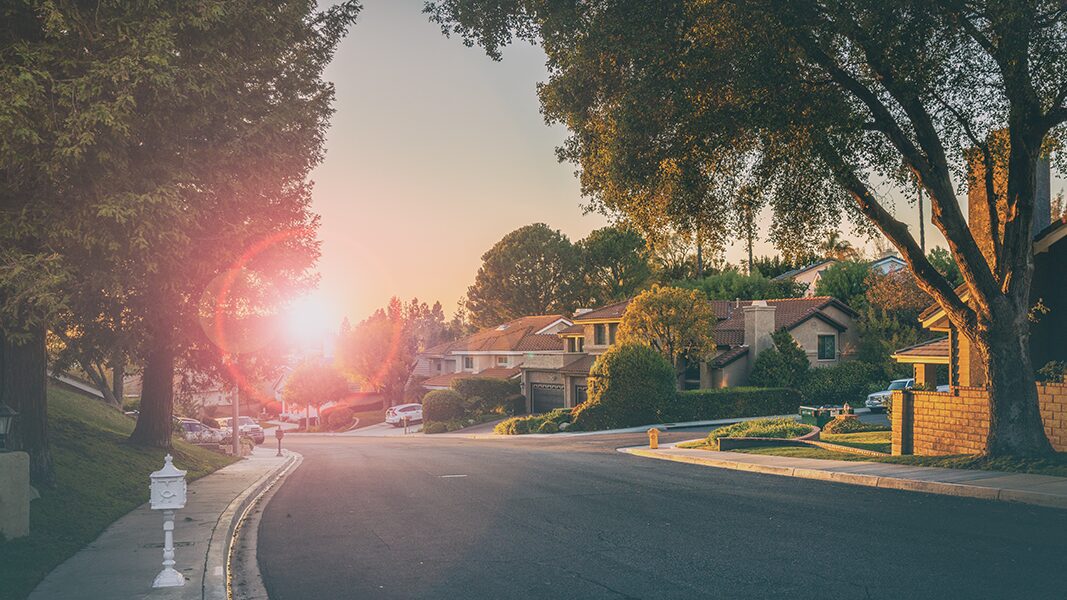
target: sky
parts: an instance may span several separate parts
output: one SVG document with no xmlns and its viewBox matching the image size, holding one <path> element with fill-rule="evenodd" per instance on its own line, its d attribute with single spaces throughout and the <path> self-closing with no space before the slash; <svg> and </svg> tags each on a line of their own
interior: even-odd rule
<svg viewBox="0 0 1067 600">
<path fill-rule="evenodd" d="M 335 110 L 328 135 L 325 161 L 311 174 L 315 184 L 313 210 L 321 215 L 322 255 L 318 265 L 320 288 L 295 304 L 297 327 L 334 332 L 344 316 L 357 323 L 394 296 L 440 303 L 450 315 L 476 275 L 481 255 L 506 233 L 527 224 L 543 221 L 576 241 L 609 221 L 604 216 L 584 213 L 574 165 L 558 163 L 554 153 L 567 134 L 562 126 L 547 127 L 539 111 L 535 85 L 548 77 L 542 50 L 522 42 L 506 49 L 501 63 L 492 61 L 479 49 L 465 47 L 460 40 L 445 38 L 421 11 L 423 0 L 367 0 L 356 24 L 342 43 L 325 77 L 336 86 Z M 915 229 L 918 218 L 914 208 L 898 201 L 899 214 Z M 944 244 L 943 238 L 930 224 L 927 206 L 927 247 Z M 742 259 L 744 248 L 736 243 L 725 256 L 731 263 Z M 773 248 L 763 240 L 754 247 L 757 255 L 774 253 Z"/>
</svg>

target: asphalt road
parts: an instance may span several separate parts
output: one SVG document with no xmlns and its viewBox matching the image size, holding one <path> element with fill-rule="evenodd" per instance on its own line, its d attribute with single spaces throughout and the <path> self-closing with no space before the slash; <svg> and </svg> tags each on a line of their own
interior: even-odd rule
<svg viewBox="0 0 1067 600">
<path fill-rule="evenodd" d="M 731 598 L 909 599 L 914 598 L 1067 598 L 1067 511 L 747 473 L 639 458 L 615 452 L 614 448 L 642 443 L 644 436 L 629 434 L 561 439 L 480 440 L 412 438 L 302 437 L 291 445 L 306 457 L 265 508 L 259 531 L 258 559 L 271 600 L 414 598 L 466 599 Z M 668 441 L 697 437 L 691 432 L 669 432 L 660 439 Z"/>
</svg>

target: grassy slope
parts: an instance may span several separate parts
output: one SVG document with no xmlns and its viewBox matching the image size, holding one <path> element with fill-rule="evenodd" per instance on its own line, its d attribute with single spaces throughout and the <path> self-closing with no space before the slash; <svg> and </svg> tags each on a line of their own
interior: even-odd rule
<svg viewBox="0 0 1067 600">
<path fill-rule="evenodd" d="M 135 421 L 104 405 L 69 391 L 53 387 L 49 391 L 49 411 L 51 440 L 56 468 L 57 488 L 40 490 L 41 498 L 31 503 L 31 534 L 27 537 L 0 543 L 0 600 L 24 598 L 48 572 L 94 539 L 112 522 L 148 500 L 148 474 L 162 466 L 165 451 L 139 448 L 125 444 L 125 440 L 133 428 Z M 176 466 L 189 472 L 189 479 L 198 478 L 232 462 L 231 458 L 177 441 L 172 451 Z"/>
</svg>

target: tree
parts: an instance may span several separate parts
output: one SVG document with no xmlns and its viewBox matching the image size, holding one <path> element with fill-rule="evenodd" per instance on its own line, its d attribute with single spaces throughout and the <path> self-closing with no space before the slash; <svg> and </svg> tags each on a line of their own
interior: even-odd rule
<svg viewBox="0 0 1067 600">
<path fill-rule="evenodd" d="M 860 258 L 860 252 L 847 240 L 842 238 L 839 230 L 831 231 L 819 248 L 825 258 L 841 261 L 858 261 Z"/>
<path fill-rule="evenodd" d="M 807 356 L 790 333 L 784 329 L 780 329 L 771 335 L 775 346 L 760 353 L 755 362 L 749 376 L 749 384 L 758 387 L 785 387 L 800 390 L 804 388 L 810 376 L 811 364 Z"/>
<path fill-rule="evenodd" d="M 579 252 L 566 236 L 542 223 L 537 223 L 520 228 L 507 234 L 481 257 L 483 262 L 467 293 L 466 304 L 472 323 L 479 327 L 490 327 L 524 316 L 555 313 L 569 313 L 583 301 L 582 271 Z"/>
<path fill-rule="evenodd" d="M 847 304 L 855 310 L 861 311 L 867 306 L 867 284 L 870 271 L 869 265 L 865 262 L 843 261 L 830 266 L 821 272 L 815 286 L 815 294 L 819 296 L 832 296 Z"/>
<path fill-rule="evenodd" d="M 647 285 L 652 276 L 646 242 L 641 235 L 632 229 L 615 226 L 608 226 L 593 231 L 578 244 L 583 264 L 590 304 L 602 305 L 628 298 Z"/>
<path fill-rule="evenodd" d="M 814 254 L 804 254 L 791 260 L 779 255 L 771 256 L 761 256 L 754 259 L 752 264 L 753 274 L 757 273 L 767 278 L 773 278 L 787 272 L 816 262 L 819 258 Z"/>
<path fill-rule="evenodd" d="M 705 295 L 698 291 L 655 285 L 634 298 L 627 307 L 619 326 L 619 344 L 643 344 L 651 347 L 667 359 L 674 368 L 677 387 L 682 389 L 686 360 L 703 360 L 715 345 L 712 334 L 716 319 L 712 306 Z"/>
<path fill-rule="evenodd" d="M 299 406 L 304 406 L 306 410 L 306 424 L 310 427 L 310 408 L 315 406 L 317 413 L 322 404 L 339 400 L 348 393 L 348 383 L 334 366 L 315 361 L 309 361 L 298 365 L 290 375 L 283 390 L 283 397 L 285 402 Z"/>
<path fill-rule="evenodd" d="M 572 132 L 560 155 L 581 165 L 584 192 L 602 189 L 655 190 L 665 165 L 694 157 L 735 157 L 760 166 L 775 218 L 807 223 L 810 232 L 848 216 L 855 225 L 880 230 L 900 252 L 924 290 L 940 305 L 955 328 L 972 341 L 988 376 L 990 423 L 986 445 L 988 454 L 1041 455 L 1052 451 L 1042 425 L 1029 350 L 1029 322 L 1036 162 L 1067 120 L 1067 14 L 1052 2 L 930 2 L 924 3 L 698 0 L 637 1 L 582 4 L 544 0 L 436 0 L 426 9 L 445 31 L 481 44 L 493 58 L 516 36 L 543 44 L 552 78 L 539 88 L 546 120 L 565 124 Z M 885 189 L 910 189 L 919 180 L 936 226 L 946 239 L 962 276 L 966 301 L 929 261 L 909 230 L 882 202 Z M 989 175 L 1002 164 L 1003 186 L 994 177 L 968 178 L 971 189 L 982 191 L 974 208 L 990 216 L 987 226 L 968 227 L 953 180 L 974 164 Z M 788 183 L 799 178 L 828 193 L 796 195 Z"/>
<path fill-rule="evenodd" d="M 958 266 L 956 262 L 949 251 L 940 247 L 936 247 L 927 254 L 930 263 L 946 280 L 950 285 L 959 286 L 964 282 Z"/>
<path fill-rule="evenodd" d="M 730 300 L 741 299 L 752 300 L 802 297 L 806 286 L 788 279 L 772 280 L 758 273 L 747 275 L 741 273 L 735 268 L 731 268 L 698 280 L 682 281 L 675 284 L 680 287 L 697 289 L 703 292 L 710 300 Z"/>
</svg>

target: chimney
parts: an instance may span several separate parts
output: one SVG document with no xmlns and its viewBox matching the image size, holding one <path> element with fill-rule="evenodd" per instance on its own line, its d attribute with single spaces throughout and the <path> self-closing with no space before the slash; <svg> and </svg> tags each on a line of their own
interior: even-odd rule
<svg viewBox="0 0 1067 600">
<path fill-rule="evenodd" d="M 774 306 L 769 306 L 765 300 L 757 300 L 742 308 L 744 315 L 744 345 L 749 347 L 750 360 L 754 361 L 762 350 L 772 347 L 773 343 L 771 335 L 774 331 L 776 310 Z"/>
<path fill-rule="evenodd" d="M 1007 151 L 1006 130 L 999 130 L 991 133 L 989 145 L 993 153 L 994 167 L 993 187 L 997 198 L 996 208 L 999 226 L 996 232 L 991 231 L 991 207 L 987 199 L 985 180 L 985 166 L 980 152 L 974 147 L 967 152 L 968 174 L 968 225 L 981 250 L 993 267 L 993 239 L 1003 239 L 1003 227 L 1007 217 L 1005 200 L 1007 191 L 1006 155 Z M 1036 164 L 1033 216 L 1032 221 L 1032 234 L 1035 235 L 1049 226 L 1051 218 L 1051 186 L 1050 161 L 1048 156 L 1038 157 Z"/>
</svg>

